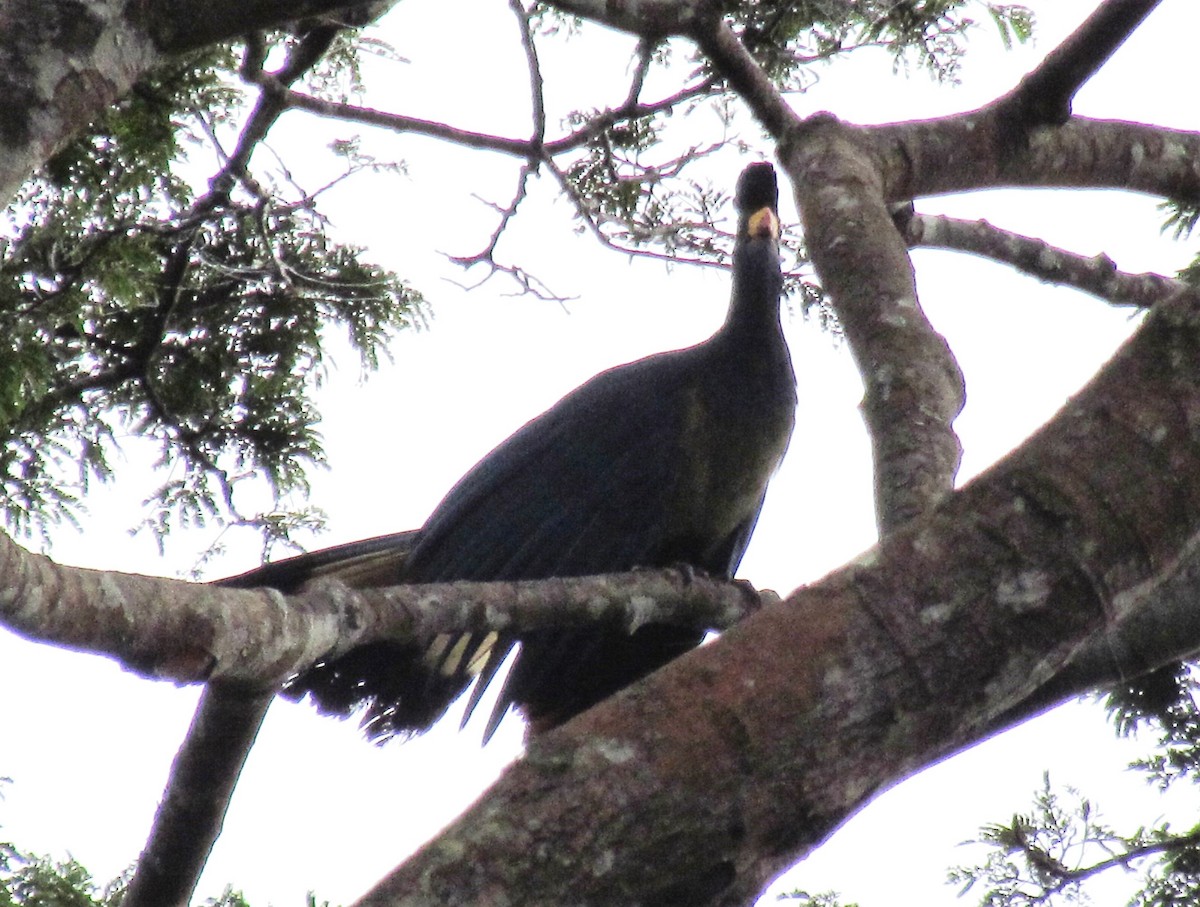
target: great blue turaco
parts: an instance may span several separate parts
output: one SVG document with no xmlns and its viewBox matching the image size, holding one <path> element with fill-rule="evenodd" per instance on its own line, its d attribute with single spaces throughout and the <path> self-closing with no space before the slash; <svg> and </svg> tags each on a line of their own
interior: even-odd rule
<svg viewBox="0 0 1200 907">
<path fill-rule="evenodd" d="M 758 517 L 768 480 L 778 466 L 792 433 L 797 398 L 793 371 L 780 320 L 781 273 L 776 175 L 771 165 L 757 162 L 744 169 L 736 189 L 738 226 L 732 260 L 733 282 L 729 311 L 721 328 L 703 343 L 621 365 L 597 375 L 528 423 L 488 454 L 451 489 L 420 530 L 354 543 L 273 563 L 228 582 L 292 590 L 319 573 L 358 585 L 536 579 L 685 565 L 713 576 L 731 576 L 738 566 Z M 515 643 L 521 645 L 484 734 L 489 737 L 512 703 L 522 708 L 534 731 L 557 725 L 702 642 L 703 630 L 649 623 L 630 633 L 617 629 L 544 630 L 522 636 L 440 638 L 427 647 L 372 643 L 295 677 L 285 692 L 295 697 L 308 694 L 324 712 L 347 715 L 362 707 L 364 729 L 376 739 L 425 731 L 474 680 L 472 707 Z"/>
<path fill-rule="evenodd" d="M 684 565 L 717 576 L 730 576 L 738 566 L 758 517 L 768 480 L 781 459 L 792 432 L 796 402 L 795 379 L 780 323 L 781 276 L 776 178 L 772 166 L 759 162 L 744 169 L 737 186 L 738 230 L 734 246 L 732 299 L 724 325 L 706 342 L 613 368 L 590 380 L 501 444 L 452 488 L 421 529 L 360 541 L 282 560 L 216 583 L 243 588 L 271 587 L 287 593 L 322 575 L 356 587 L 457 580 L 520 580 Z M 647 624 L 632 633 L 607 628 L 543 631 L 518 637 L 441 638 L 422 646 L 372 644 L 305 670 L 283 690 L 295 699 L 309 694 L 324 712 L 346 716 L 362 710 L 364 729 L 375 740 L 421 733 L 473 682 L 471 708 L 515 644 L 521 645 L 486 728 L 488 736 L 514 703 L 526 713 L 533 733 L 558 725 L 700 643 L 700 628 Z M 179 755 L 145 851 L 126 893 L 126 903 L 138 906 L 187 902 L 217 835 L 242 766 L 274 691 L 215 682 L 207 688 Z"/>
</svg>

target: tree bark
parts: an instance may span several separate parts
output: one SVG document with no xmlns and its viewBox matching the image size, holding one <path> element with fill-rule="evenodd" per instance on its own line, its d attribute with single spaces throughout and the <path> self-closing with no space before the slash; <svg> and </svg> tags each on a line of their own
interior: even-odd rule
<svg viewBox="0 0 1200 907">
<path fill-rule="evenodd" d="M 1084 643 L 1200 593 L 1200 458 L 1195 414 L 1200 411 L 1200 299 L 1188 292 L 1161 306 L 1089 386 L 1020 450 L 836 574 L 762 612 L 611 700 L 531 743 L 528 752 L 467 814 L 364 897 L 361 906 L 492 902 L 500 891 L 522 904 L 741 904 L 815 846 L 877 791 L 974 740 L 998 720 L 1025 717 L 1021 707 Z M 1161 634 L 1142 639 L 1135 671 L 1176 657 Z M 1106 675 L 1089 680 L 1112 683 L 1125 672 L 1116 647 Z"/>
<path fill-rule="evenodd" d="M 170 579 L 61 566 L 42 555 L 30 554 L 0 533 L 0 624 L 28 638 L 113 657 L 129 670 L 150 678 L 186 683 L 214 681 L 270 689 L 322 658 L 331 658 L 368 643 L 386 641 L 426 646 L 437 636 L 499 632 L 523 633 L 553 627 L 611 625 L 634 630 L 646 622 L 724 629 L 760 606 L 760 596 L 748 584 L 698 576 L 682 570 L 651 570 L 632 573 L 500 583 L 462 582 L 355 589 L 337 580 L 317 580 L 292 596 L 270 588 L 229 588 L 239 577 L 220 585 L 199 584 Z"/>
<path fill-rule="evenodd" d="M 951 490 L 961 458 L 961 446 L 951 426 L 965 403 L 964 378 L 948 346 L 928 321 L 918 301 L 914 272 L 902 236 L 895 228 L 885 202 L 884 184 L 869 148 L 831 116 L 809 119 L 783 150 L 785 167 L 792 176 L 808 249 L 826 290 L 830 293 L 864 383 L 863 413 L 873 445 L 877 523 L 884 534 L 927 510 Z"/>
<path fill-rule="evenodd" d="M 85 126 L 129 91 L 133 84 L 172 54 L 179 54 L 263 28 L 277 27 L 304 17 L 333 14 L 374 15 L 392 4 L 333 0 L 217 2 L 154 0 L 125 0 L 111 3 L 100 0 L 0 0 L 0 205 L 7 205 L 25 179 Z"/>
</svg>

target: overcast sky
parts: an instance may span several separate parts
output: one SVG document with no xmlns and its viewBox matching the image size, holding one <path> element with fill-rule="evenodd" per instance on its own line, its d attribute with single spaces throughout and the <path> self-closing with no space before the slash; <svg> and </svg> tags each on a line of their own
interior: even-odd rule
<svg viewBox="0 0 1200 907">
<path fill-rule="evenodd" d="M 722 272 L 624 260 L 577 233 L 549 180 L 539 181 L 499 254 L 534 271 L 572 302 L 562 305 L 503 295 L 513 289 L 498 280 L 467 293 L 450 281 L 470 281 L 442 255 L 476 252 L 486 243 L 495 215 L 474 196 L 504 202 L 515 183 L 515 162 L 422 140 L 371 135 L 368 150 L 407 161 L 407 175 L 359 181 L 328 201 L 337 230 L 410 279 L 432 302 L 430 328 L 396 338 L 392 362 L 363 384 L 352 356 L 343 352 L 322 397 L 329 470 L 314 474 L 312 501 L 331 516 L 319 546 L 417 526 L 460 474 L 514 429 L 602 367 L 701 340 L 721 324 L 729 286 Z M 346 903 L 466 806 L 519 749 L 521 726 L 510 718 L 485 750 L 476 725 L 460 735 L 453 720 L 417 741 L 378 748 L 365 744 L 352 724 L 319 718 L 306 706 L 276 703 L 251 757 L 201 892 L 210 896 L 232 881 L 258 904 L 300 904 L 306 890 Z M 0 836 L 28 849 L 73 855 L 106 879 L 136 858 L 197 693 L 128 676 L 105 659 L 61 652 L 0 635 L 0 687 L 8 692 L 0 741 L 0 774 L 14 778 L 0 805 Z M 868 806 L 787 881 L 816 891 L 834 887 L 862 905 L 963 903 L 940 880 L 979 826 L 1022 809 L 1048 767 L 1055 781 L 1084 787 L 1118 821 L 1149 822 L 1168 809 L 1119 769 L 1128 756 L 1094 707 L 1067 707 L 921 774 Z M 957 424 L 965 446 L 964 481 L 1018 443 L 1087 379 L 1136 325 L 1126 313 L 1070 291 L 1046 287 L 992 264 L 942 252 L 915 253 L 922 303 L 958 355 L 968 382 L 968 406 Z M 869 449 L 857 410 L 861 392 L 847 349 L 794 313 L 785 317 L 801 394 L 797 431 L 740 573 L 757 585 L 786 591 L 822 576 L 871 545 L 873 534 Z M 519 135 L 527 129 L 524 65 L 504 3 L 458 0 L 452 30 L 439 23 L 449 3 L 406 0 L 386 22 L 387 36 L 411 63 L 372 66 L 370 104 L 479 130 Z M 947 114 L 975 107 L 1006 90 L 1092 8 L 1090 1 L 1040 3 L 1039 43 L 1005 56 L 983 29 L 957 89 L 933 86 L 921 72 L 891 78 L 889 61 L 829 71 L 815 90 L 791 100 L 802 114 L 828 108 L 849 121 L 871 123 Z M 919 202 L 917 210 L 978 217 L 1088 255 L 1107 252 L 1123 270 L 1170 272 L 1188 261 L 1190 246 L 1162 239 L 1154 200 L 1099 192 L 988 192 Z M 1080 114 L 1200 129 L 1195 104 L 1172 101 L 1189 81 L 1200 12 L 1192 0 L 1167 0 L 1076 102 Z M 217 530 L 177 534 L 161 558 L 151 540 L 126 536 L 153 484 L 144 453 L 131 441 L 120 481 L 93 494 L 83 530 L 56 533 L 49 553 L 64 563 L 172 575 L 188 570 Z M 629 40 L 590 29 L 594 36 L 545 51 L 551 110 L 610 103 L 622 97 Z M 321 156 L 306 153 L 313 136 L 351 133 L 293 114 L 271 141 L 302 181 L 321 182 Z M 756 153 L 720 156 L 706 171 L 730 188 L 746 160 L 772 157 L 757 128 L 743 119 L 737 127 Z M 230 536 L 230 554 L 211 568 L 214 578 L 255 565 L 257 544 Z M 710 140 L 720 136 L 717 119 L 700 114 L 682 126 Z M 796 220 L 786 187 L 781 216 Z"/>
</svg>

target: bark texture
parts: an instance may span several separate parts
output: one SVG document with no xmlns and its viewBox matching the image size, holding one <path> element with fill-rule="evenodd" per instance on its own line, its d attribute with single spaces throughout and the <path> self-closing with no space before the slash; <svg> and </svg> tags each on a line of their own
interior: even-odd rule
<svg viewBox="0 0 1200 907">
<path fill-rule="evenodd" d="M 387 9 L 393 3 L 340 0 L 213 2 L 155 0 L 0 0 L 0 159 L 0 204 L 7 204 L 23 181 L 87 124 L 128 92 L 135 82 L 170 55 L 187 52 L 258 29 L 276 27 L 301 18 L 328 15 L 361 23 Z"/>
<path fill-rule="evenodd" d="M 1019 451 L 826 581 L 798 592 L 612 700 L 531 744 L 529 751 L 470 812 L 361 901 L 365 906 L 503 902 L 500 892 L 521 892 L 521 904 L 744 903 L 776 874 L 807 853 L 876 791 L 980 736 L 1001 717 L 1022 717 L 1022 705 L 1086 642 L 1198 592 L 1196 552 L 1200 524 L 1200 302 L 1190 293 L 1162 306 L 1092 384 Z M 1105 681 L 1169 658 L 1166 633 L 1141 639 L 1134 664 L 1114 645 Z"/>
<path fill-rule="evenodd" d="M 962 374 L 944 339 L 931 327 L 919 304 L 912 265 L 902 237 L 892 224 L 880 171 L 867 144 L 857 141 L 854 132 L 829 116 L 818 116 L 805 123 L 785 151 L 785 165 L 792 176 L 808 248 L 826 290 L 831 294 L 864 383 L 863 414 L 873 443 L 877 518 L 882 533 L 899 526 L 932 506 L 951 489 L 961 458 L 961 446 L 951 426 L 966 401 Z"/>
</svg>

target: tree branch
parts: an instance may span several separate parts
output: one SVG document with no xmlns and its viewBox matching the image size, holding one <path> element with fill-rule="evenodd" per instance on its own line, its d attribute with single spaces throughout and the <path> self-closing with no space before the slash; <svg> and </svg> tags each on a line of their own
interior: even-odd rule
<svg viewBox="0 0 1200 907">
<path fill-rule="evenodd" d="M 1191 414 L 1200 408 L 1200 295 L 1190 292 L 1158 307 L 1098 377 L 1020 450 L 841 571 L 793 595 L 562 727 L 531 742 L 526 755 L 470 811 L 362 899 L 360 907 L 425 903 L 480 903 L 497 890 L 521 892 L 522 902 L 742 904 L 783 868 L 802 857 L 878 790 L 984 734 L 998 716 L 1020 714 L 1020 705 L 1059 670 L 1079 644 L 1139 611 L 1158 609 L 1163 588 L 1190 577 L 1192 601 L 1200 591 L 1200 459 Z"/>
<path fill-rule="evenodd" d="M 941 216 L 916 214 L 901 225 L 904 238 L 913 247 L 936 248 L 965 252 L 1009 265 L 1043 282 L 1073 287 L 1115 305 L 1147 308 L 1180 292 L 1184 288 L 1181 282 L 1154 273 L 1132 274 L 1118 270 L 1112 259 L 1103 254 L 1087 257 L 1054 247 L 1045 241 L 1004 230 L 984 221 L 971 221 Z"/>
<path fill-rule="evenodd" d="M 1092 77 L 1140 24 L 1159 4 L 1162 0 L 1105 0 L 1073 34 L 1047 55 L 1041 64 L 1022 79 L 1017 88 L 995 103 L 1014 134 L 1024 139 L 1032 129 L 1042 126 L 1061 126 L 1071 117 L 1073 97 L 1086 81 Z M 1024 141 L 1012 141 L 1013 146 L 1019 146 Z"/>
<path fill-rule="evenodd" d="M 156 907 L 161 904 L 188 904 L 220 832 L 240 774 L 275 694 L 275 686 L 259 687 L 215 682 L 207 685 L 171 770 L 167 786 L 122 903 L 127 907 Z M 260 198 L 267 197 L 248 172 L 249 159 L 286 107 L 278 93 L 263 91 L 239 136 L 236 148 L 210 183 L 210 191 L 196 200 L 186 218 L 193 218 L 227 203 L 238 179 Z M 319 62 L 337 36 L 341 25 L 322 24 L 311 27 L 290 47 L 283 65 L 274 73 L 274 84 L 291 85 Z M 261 36 L 250 34 L 248 38 L 242 76 L 262 71 L 266 48 Z M 229 479 L 211 463 L 210 467 L 216 472 L 230 512 L 237 515 Z M 229 588 L 252 588 L 245 578 L 235 578 L 217 584 Z M 271 573 L 265 569 L 256 578 L 262 580 Z M 200 450 L 193 452 L 207 461 Z"/>
<path fill-rule="evenodd" d="M 221 828 L 237 781 L 267 711 L 274 698 L 274 691 L 213 683 L 206 687 L 184 742 L 172 766 L 168 785 L 155 816 L 154 826 L 121 902 L 127 907 L 153 907 L 188 904 Z"/>
<path fill-rule="evenodd" d="M 287 597 L 272 589 L 223 588 L 163 578 L 64 567 L 22 549 L 0 534 L 0 622 L 27 638 L 117 658 L 125 668 L 148 677 L 188 683 L 217 679 L 262 687 L 276 685 L 322 658 L 332 658 L 358 646 L 377 641 L 428 643 L 439 635 L 503 631 L 516 636 L 542 628 L 614 624 L 631 630 L 648 622 L 724 629 L 753 607 L 758 597 L 748 586 L 671 570 L 515 583 L 451 583 L 354 590 L 338 581 L 317 580 L 302 594 Z"/>
<path fill-rule="evenodd" d="M 394 6 L 397 0 L 269 0 L 128 0 L 127 5 L 137 8 L 137 19 L 152 36 L 157 47 L 166 54 L 178 54 L 230 40 L 248 33 L 280 27 L 288 23 L 316 19 L 338 28 L 360 26 L 372 21 Z"/>
<path fill-rule="evenodd" d="M 394 132 L 421 135 L 451 142 L 465 147 L 491 151 L 523 158 L 537 157 L 543 149 L 546 156 L 554 156 L 582 147 L 606 129 L 621 121 L 649 116 L 672 109 L 680 103 L 711 91 L 714 83 L 712 79 L 703 79 L 695 84 L 654 102 L 622 105 L 596 114 L 583 126 L 555 139 L 536 142 L 530 139 L 512 138 L 477 132 L 443 123 L 315 97 L 278 86 L 289 107 L 310 112 L 316 115 L 374 126 Z M 270 75 L 262 75 L 252 81 L 269 83 Z"/>
<path fill-rule="evenodd" d="M 961 446 L 951 426 L 964 404 L 963 376 L 943 338 L 933 330 L 919 305 L 911 262 L 884 202 L 884 189 L 873 157 L 857 140 L 857 133 L 827 115 L 811 118 L 783 150 L 785 166 L 792 177 L 811 259 L 829 294 L 862 376 L 865 392 L 863 411 L 873 446 L 877 517 L 883 533 L 918 515 L 950 491 L 961 457 Z"/>
<path fill-rule="evenodd" d="M 746 104 L 767 132 L 778 140 L 783 141 L 789 131 L 798 128 L 800 121 L 770 78 L 761 68 L 728 24 L 721 18 L 706 18 L 695 23 L 692 37 L 717 70 Z"/>
<path fill-rule="evenodd" d="M 347 0 L 307 0 L 285 3 L 274 0 L 182 0 L 178 3 L 161 0 L 137 0 L 84 6 L 73 0 L 0 0 L 0 35 L 4 36 L 5 63 L 0 81 L 0 206 L 8 203 L 23 181 L 71 138 L 132 88 L 135 82 L 168 57 L 257 30 L 279 26 L 298 19 L 336 14 L 359 23 L 391 6 L 391 2 L 364 3 Z"/>
<path fill-rule="evenodd" d="M 689 33 L 698 19 L 712 16 L 715 5 L 711 0 L 639 0 L 635 3 L 614 3 L 609 0 L 550 0 L 549 6 L 605 24 L 617 29 L 648 38 L 658 38 Z"/>
<path fill-rule="evenodd" d="M 992 108 L 930 120 L 854 128 L 879 163 L 889 202 L 985 188 L 1040 188 L 1117 189 L 1182 200 L 1200 201 L 1200 173 L 1191 165 L 1200 155 L 1200 133 L 1135 123 L 1074 117 L 1061 127 L 1035 131 L 1026 147 L 1009 154 L 1000 138 L 1000 121 Z"/>
<path fill-rule="evenodd" d="M 531 26 L 531 14 L 525 10 L 521 0 L 510 0 L 509 6 L 518 20 L 522 45 L 525 53 L 530 82 L 532 135 L 529 141 L 529 154 L 518 175 L 517 186 L 512 201 L 505 207 L 491 205 L 500 215 L 499 221 L 484 249 L 473 255 L 449 257 L 451 261 L 467 269 L 479 264 L 488 265 L 489 273 L 474 286 L 481 285 L 497 273 L 506 273 L 514 279 L 525 293 L 531 293 L 539 298 L 562 302 L 563 297 L 550 291 L 544 283 L 517 266 L 500 264 L 495 257 L 497 245 L 527 194 L 529 180 L 538 170 L 542 162 L 546 127 L 544 83 Z"/>
</svg>

